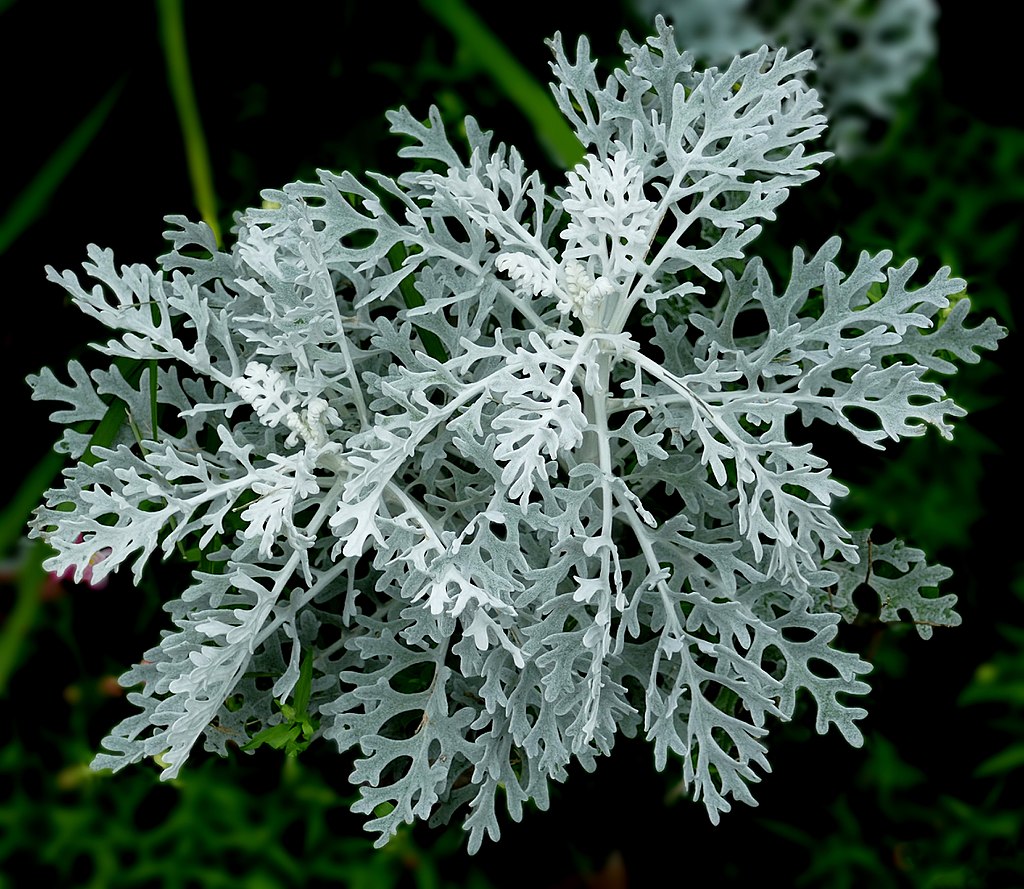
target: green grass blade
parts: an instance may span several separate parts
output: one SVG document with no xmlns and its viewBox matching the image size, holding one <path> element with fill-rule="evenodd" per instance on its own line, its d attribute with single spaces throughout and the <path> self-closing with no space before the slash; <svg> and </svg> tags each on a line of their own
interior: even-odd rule
<svg viewBox="0 0 1024 889">
<path fill-rule="evenodd" d="M 122 86 L 121 81 L 107 92 L 100 101 L 57 149 L 26 187 L 15 198 L 0 222 L 0 254 L 4 253 L 19 236 L 42 214 L 49 200 L 97 134 L 118 97 Z"/>
<path fill-rule="evenodd" d="M 222 241 L 217 215 L 217 204 L 213 182 L 212 167 L 191 76 L 184 24 L 182 0 L 157 0 L 160 28 L 166 61 L 168 81 L 179 119 L 195 201 L 203 220 L 211 227 L 219 246 Z"/>
<path fill-rule="evenodd" d="M 24 639 L 30 635 L 41 601 L 41 595 L 47 574 L 41 566 L 45 547 L 37 543 L 26 556 L 19 569 L 16 581 L 16 598 L 14 606 L 0 628 L 0 696 L 5 694 L 10 677 L 16 668 L 22 652 Z"/>
<path fill-rule="evenodd" d="M 0 554 L 7 554 L 25 533 L 26 524 L 33 509 L 40 504 L 43 492 L 47 489 L 64 464 L 66 456 L 51 450 L 29 471 L 11 500 L 0 515 Z"/>
<path fill-rule="evenodd" d="M 569 169 L 582 161 L 584 154 L 583 146 L 565 120 L 551 96 L 515 58 L 498 38 L 462 0 L 422 0 L 424 8 L 451 32 L 458 42 L 493 79 L 531 122 L 541 141 L 559 164 Z"/>
</svg>

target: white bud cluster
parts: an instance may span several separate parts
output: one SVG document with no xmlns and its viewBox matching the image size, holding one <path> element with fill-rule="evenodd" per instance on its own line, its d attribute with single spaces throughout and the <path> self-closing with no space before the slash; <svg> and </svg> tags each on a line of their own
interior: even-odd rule
<svg viewBox="0 0 1024 889">
<path fill-rule="evenodd" d="M 340 424 L 340 415 L 323 399 L 318 397 L 311 400 L 305 408 L 299 408 L 297 395 L 290 388 L 288 380 L 274 368 L 252 361 L 246 367 L 244 376 L 232 382 L 231 389 L 252 406 L 260 420 L 269 427 L 286 426 L 291 432 L 285 443 L 293 447 L 301 438 L 309 448 L 320 450 L 327 444 L 329 437 L 326 423 Z"/>
<path fill-rule="evenodd" d="M 601 276 L 595 281 L 583 265 L 575 261 L 568 261 L 564 269 L 565 285 L 563 293 L 559 299 L 558 308 L 563 314 L 571 312 L 583 321 L 586 330 L 598 329 L 601 311 L 607 297 L 615 291 L 615 283 L 607 277 Z"/>
</svg>

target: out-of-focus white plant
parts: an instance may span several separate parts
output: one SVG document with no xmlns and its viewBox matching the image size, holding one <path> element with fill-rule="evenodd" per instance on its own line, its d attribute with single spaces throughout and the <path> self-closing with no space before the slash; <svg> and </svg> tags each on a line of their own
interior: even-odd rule
<svg viewBox="0 0 1024 889">
<path fill-rule="evenodd" d="M 780 3 L 767 3 L 756 0 L 636 0 L 636 7 L 645 19 L 661 13 L 675 26 L 679 45 L 694 53 L 699 64 L 726 65 L 733 56 L 753 51 L 763 44 L 795 50 L 813 49 L 816 69 L 811 82 L 820 92 L 829 111 L 829 145 L 841 156 L 851 156 L 864 149 L 868 128 L 872 121 L 889 121 L 897 106 L 935 54 L 937 45 L 935 30 L 938 10 L 935 0 L 786 0 Z"/>
</svg>

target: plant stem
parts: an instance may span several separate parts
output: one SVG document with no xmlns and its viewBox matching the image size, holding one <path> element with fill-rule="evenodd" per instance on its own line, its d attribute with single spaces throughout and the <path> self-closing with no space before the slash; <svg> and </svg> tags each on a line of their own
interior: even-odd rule
<svg viewBox="0 0 1024 889">
<path fill-rule="evenodd" d="M 212 230 L 218 246 L 223 244 L 217 216 L 217 207 L 210 160 L 205 136 L 192 82 L 185 32 L 182 0 L 157 0 L 160 28 L 167 68 L 168 80 L 181 128 L 195 201 L 203 219 Z"/>
</svg>

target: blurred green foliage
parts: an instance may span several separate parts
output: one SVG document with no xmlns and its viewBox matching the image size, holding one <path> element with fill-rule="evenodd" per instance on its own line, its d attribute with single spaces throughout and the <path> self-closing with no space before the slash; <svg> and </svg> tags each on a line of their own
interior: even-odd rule
<svg viewBox="0 0 1024 889">
<path fill-rule="evenodd" d="M 59 98 L 31 80 L 9 98 L 8 125 L 32 138 L 13 141 L 0 212 L 0 266 L 13 293 L 28 294 L 34 329 L 49 331 L 29 349 L 15 325 L 3 343 L 4 371 L 22 414 L 22 464 L 7 480 L 0 534 L 4 563 L 0 611 L 0 889 L 25 886 L 273 889 L 286 886 L 417 887 L 615 887 L 653 884 L 669 869 L 716 866 L 722 881 L 834 887 L 975 887 L 1024 886 L 1024 593 L 1016 521 L 1000 511 L 1024 497 L 1008 432 L 1022 382 L 1012 337 L 989 368 L 972 368 L 953 383 L 953 396 L 971 411 L 951 444 L 926 436 L 878 457 L 845 458 L 844 443 L 824 429 L 824 447 L 853 492 L 845 507 L 853 524 L 884 529 L 952 566 L 964 625 L 923 644 L 910 629 L 878 625 L 869 601 L 841 641 L 874 662 L 865 748 L 850 752 L 793 724 L 772 731 L 776 773 L 764 779 L 760 809 L 733 812 L 714 830 L 694 807 L 665 801 L 675 776 L 655 774 L 643 750 L 626 742 L 593 777 L 578 772 L 553 793 L 552 812 L 531 812 L 500 841 L 467 861 L 460 831 L 416 827 L 376 853 L 349 811 L 348 763 L 308 735 L 314 729 L 299 705 L 260 750 L 222 760 L 197 753 L 180 780 L 161 785 L 149 765 L 113 777 L 91 773 L 87 765 L 104 730 L 125 712 L 114 678 L 163 624 L 162 591 L 185 580 L 181 569 L 157 564 L 139 591 L 117 582 L 102 591 L 62 584 L 41 571 L 41 551 L 18 542 L 27 513 L 61 465 L 47 450 L 54 433 L 19 381 L 45 361 L 58 365 L 95 333 L 42 289 L 41 262 L 73 264 L 90 238 L 148 259 L 160 252 L 159 214 L 187 211 L 230 228 L 230 210 L 258 202 L 258 188 L 312 175 L 315 167 L 400 170 L 382 118 L 387 107 L 437 105 L 453 127 L 470 112 L 550 177 L 577 151 L 547 97 L 544 39 L 560 28 L 570 40 L 584 30 L 613 66 L 620 27 L 643 31 L 627 6 L 593 15 L 591 4 L 560 4 L 515 22 L 499 7 L 430 0 L 404 11 L 344 2 L 298 23 L 299 9 L 211 8 L 161 0 L 112 13 L 69 9 L 55 28 L 44 5 L 1 2 L 4 82 L 16 82 L 15 46 L 48 28 L 49 65 L 66 86 Z M 851 252 L 891 247 L 899 260 L 917 255 L 926 271 L 946 262 L 970 281 L 969 298 L 1012 329 L 1024 199 L 1024 128 L 1005 111 L 1011 59 L 990 30 L 972 29 L 970 9 L 942 9 L 939 57 L 870 151 L 797 191 L 757 247 L 774 267 L 784 269 L 792 243 L 813 247 L 837 231 Z M 135 620 L 107 621 L 95 597 L 110 596 Z M 964 72 L 968 57 L 985 70 L 985 81 Z"/>
<path fill-rule="evenodd" d="M 318 774 L 290 759 L 264 757 L 262 767 L 269 773 L 258 788 L 244 785 L 246 774 L 229 763 L 206 762 L 170 785 L 161 785 L 152 769 L 128 782 L 115 782 L 90 772 L 85 764 L 67 765 L 55 775 L 41 798 L 37 781 L 48 765 L 16 742 L 0 750 L 0 775 L 7 797 L 0 811 L 0 888 L 18 889 L 30 875 L 39 885 L 99 889 L 162 887 L 169 889 L 283 889 L 296 886 L 349 886 L 360 889 L 407 886 L 419 889 L 446 889 L 457 886 L 482 888 L 490 885 L 475 868 L 455 882 L 441 877 L 441 863 L 460 854 L 458 834 L 448 833 L 425 848 L 407 832 L 401 834 L 379 853 L 353 828 L 347 810 L 353 799 L 339 796 Z M 347 834 L 336 829 L 345 824 Z"/>
</svg>

